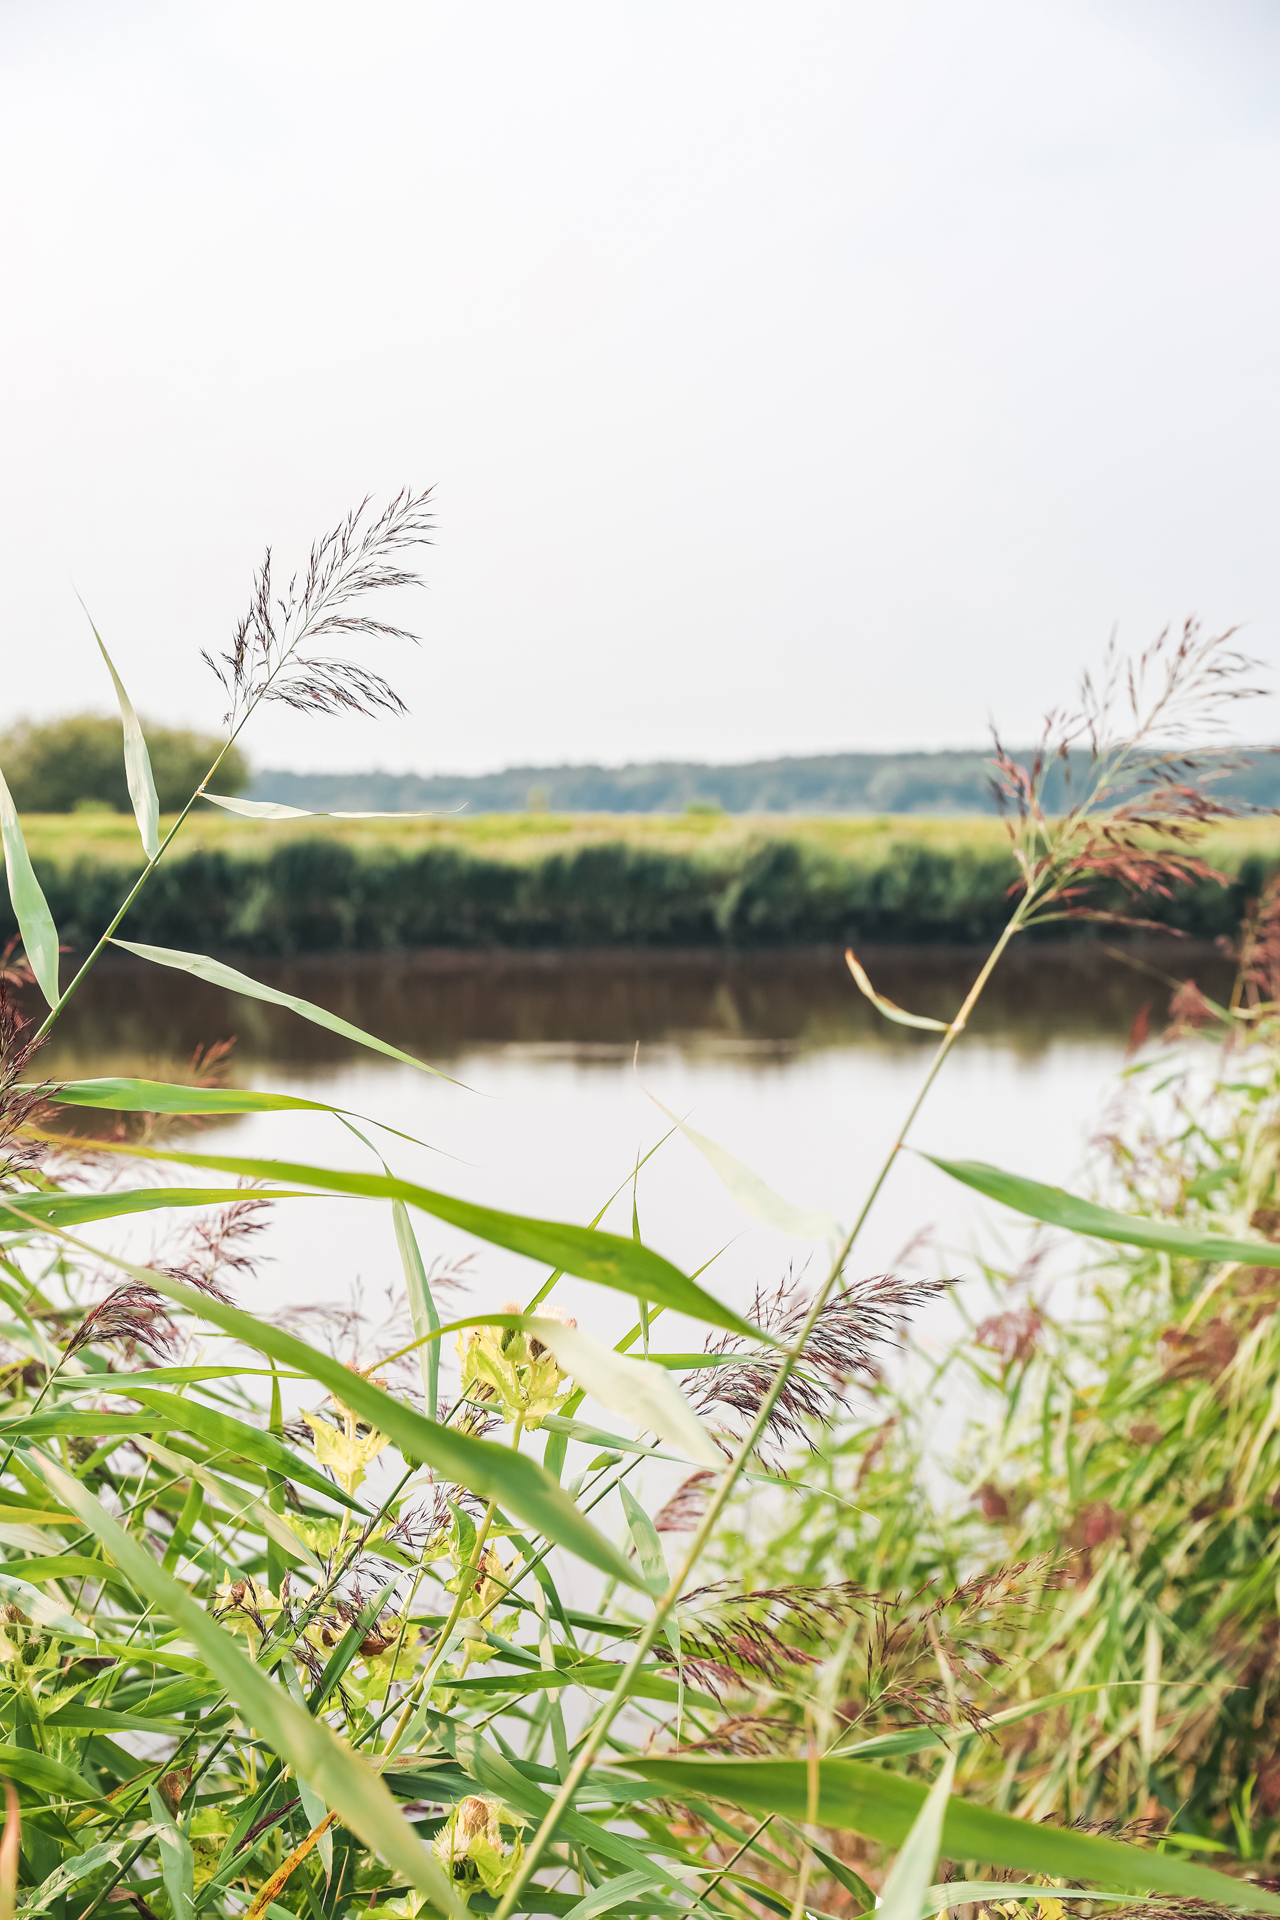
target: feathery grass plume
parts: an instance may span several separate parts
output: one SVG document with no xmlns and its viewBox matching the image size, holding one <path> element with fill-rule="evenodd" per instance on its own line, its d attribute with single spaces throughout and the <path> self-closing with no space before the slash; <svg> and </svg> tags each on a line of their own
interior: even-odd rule
<svg viewBox="0 0 1280 1920">
<path fill-rule="evenodd" d="M 1207 826 L 1260 810 L 1208 792 L 1210 785 L 1251 762 L 1216 748 L 1208 761 L 1204 749 L 1223 733 L 1235 704 L 1262 692 L 1249 678 L 1259 664 L 1231 646 L 1235 631 L 1207 636 L 1194 618 L 1177 633 L 1168 628 L 1137 658 L 1121 655 L 1113 638 L 1099 676 L 1084 673 L 1075 710 L 1053 710 L 1046 718 L 1040 744 L 1027 764 L 1013 759 L 995 735 L 990 790 L 1005 823 L 1029 904 L 1024 926 L 1064 918 L 1167 927 L 1084 900 L 1098 887 L 1114 884 L 1131 897 L 1171 898 L 1176 887 L 1195 881 L 1226 882 L 1193 848 Z M 1055 763 L 1063 769 L 1072 803 L 1059 819 L 1045 813 L 1045 779 Z M 1072 753 L 1088 751 L 1077 793 Z"/>
<path fill-rule="evenodd" d="M 782 1388 L 758 1443 L 761 1457 L 777 1467 L 790 1445 L 800 1441 L 814 1451 L 843 1408 L 854 1383 L 871 1384 L 878 1375 L 877 1351 L 895 1342 L 905 1315 L 945 1291 L 949 1281 L 905 1280 L 886 1274 L 853 1281 L 824 1303 L 799 1359 Z M 781 1363 L 778 1349 L 750 1345 L 741 1335 L 709 1336 L 704 1351 L 718 1355 L 741 1355 L 741 1361 L 684 1375 L 683 1388 L 700 1418 L 718 1417 L 723 1434 L 738 1441 L 751 1423 L 777 1378 Z M 805 1322 L 809 1302 L 793 1272 L 770 1291 L 757 1287 L 749 1317 L 784 1348 L 794 1343 Z"/>
<path fill-rule="evenodd" d="M 370 497 L 313 545 L 302 580 L 294 576 L 282 594 L 273 587 L 271 548 L 256 573 L 249 608 L 238 626 L 228 651 L 217 658 L 202 654 L 230 699 L 225 723 L 234 731 L 259 701 L 280 701 L 301 712 L 405 713 L 404 703 L 385 679 L 356 662 L 314 652 L 327 638 L 377 637 L 416 640 L 413 632 L 377 619 L 361 604 L 370 594 L 422 583 L 420 573 L 400 563 L 397 555 L 430 542 L 433 520 L 428 508 L 431 488 L 418 493 L 403 489 L 374 521 L 365 521 Z"/>
</svg>

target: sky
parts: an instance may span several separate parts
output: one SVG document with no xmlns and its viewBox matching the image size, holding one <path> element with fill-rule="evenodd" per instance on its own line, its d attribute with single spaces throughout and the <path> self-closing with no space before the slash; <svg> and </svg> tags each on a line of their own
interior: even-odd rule
<svg viewBox="0 0 1280 1920">
<path fill-rule="evenodd" d="M 223 703 L 199 656 L 230 638 L 266 542 L 283 574 L 363 495 L 434 485 L 437 536 L 408 612 L 422 643 L 367 646 L 412 709 L 405 719 L 312 719 L 264 709 L 243 742 L 257 766 L 477 771 L 499 766 L 979 745 L 993 716 L 1009 740 L 1027 740 L 1112 633 L 1134 649 L 1193 612 L 1280 665 L 1280 14 L 1271 0 L 880 0 L 411 0 L 272 0 L 189 8 L 127 0 L 0 0 L 2 727 L 15 718 L 111 705 L 78 592 L 144 716 L 215 728 Z M 1280 703 L 1270 698 L 1241 717 L 1247 737 L 1280 740 Z"/>
</svg>

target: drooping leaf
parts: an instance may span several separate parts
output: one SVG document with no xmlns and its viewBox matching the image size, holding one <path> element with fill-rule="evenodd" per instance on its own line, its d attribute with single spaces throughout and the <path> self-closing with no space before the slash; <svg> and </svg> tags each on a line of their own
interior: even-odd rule
<svg viewBox="0 0 1280 1920">
<path fill-rule="evenodd" d="M 0 771 L 0 844 L 3 848 L 9 894 L 29 964 L 48 1005 L 53 1009 L 59 1004 L 58 934 L 45 897 L 33 870 L 17 812 L 4 776 Z"/>
<path fill-rule="evenodd" d="M 840 1224 L 828 1213 L 800 1208 L 776 1193 L 766 1182 L 717 1143 L 680 1120 L 651 1095 L 660 1110 L 708 1162 L 740 1208 L 749 1215 L 781 1233 L 801 1239 L 819 1240 L 838 1246 L 844 1238 Z"/>
<path fill-rule="evenodd" d="M 728 1464 L 703 1424 L 663 1367 L 611 1350 L 582 1331 L 555 1320 L 532 1317 L 526 1323 L 530 1332 L 554 1353 L 560 1367 L 609 1411 L 633 1421 L 643 1431 L 651 1431 L 702 1465 L 721 1470 Z"/>
<path fill-rule="evenodd" d="M 722 1303 L 652 1249 L 625 1237 L 578 1225 L 546 1221 L 498 1211 L 386 1175 L 354 1173 L 277 1160 L 156 1150 L 128 1145 L 106 1149 L 155 1161 L 225 1172 L 256 1179 L 287 1182 L 356 1197 L 400 1200 L 480 1238 L 581 1278 L 665 1306 L 708 1324 L 769 1345 L 778 1345 L 767 1334 Z"/>
<path fill-rule="evenodd" d="M 91 619 L 90 624 L 115 687 L 123 728 L 123 745 L 127 784 L 143 846 L 149 861 L 155 861 L 159 851 L 159 805 L 149 754 L 136 713 L 104 644 Z"/>
<path fill-rule="evenodd" d="M 948 1030 L 947 1023 L 930 1017 L 911 1014 L 875 990 L 867 974 L 851 949 L 846 949 L 845 958 L 850 971 L 861 992 L 888 1019 L 893 1023 L 919 1029 L 944 1032 Z"/>
<path fill-rule="evenodd" d="M 948 1856 L 1109 1887 L 1177 1894 L 1240 1909 L 1280 1914 L 1280 1897 L 1227 1878 L 1210 1868 L 1108 1838 L 1021 1819 L 951 1797 L 942 1823 L 941 1850 Z M 664 1795 L 718 1799 L 753 1815 L 777 1813 L 801 1823 L 808 1818 L 808 1766 L 804 1760 L 668 1758 L 637 1755 L 612 1763 L 651 1782 Z M 927 1796 L 924 1785 L 858 1760 L 822 1760 L 816 1824 L 821 1827 L 856 1832 L 890 1847 L 902 1847 Z"/>
<path fill-rule="evenodd" d="M 165 1571 L 146 1548 L 109 1515 L 92 1493 L 44 1455 L 34 1451 L 30 1457 L 53 1491 L 102 1542 L 133 1585 L 197 1647 L 210 1670 L 264 1740 L 299 1774 L 304 1774 L 349 1827 L 392 1868 L 456 1920 L 464 1920 L 464 1911 L 444 1873 L 415 1835 L 378 1773 L 355 1750 L 340 1740 L 324 1721 L 312 1718 L 291 1699 L 288 1692 L 242 1651 L 236 1640 Z"/>
<path fill-rule="evenodd" d="M 143 1079 L 110 1077 L 65 1083 L 51 1087 L 47 1096 L 52 1103 L 112 1111 L 211 1115 L 283 1110 L 339 1111 L 326 1103 L 284 1094 L 219 1087 L 195 1087 Z"/>
<path fill-rule="evenodd" d="M 440 1327 L 439 1317 L 407 1209 L 402 1201 L 396 1199 L 392 1204 L 394 1227 L 404 1275 L 415 1337 L 420 1341 Z M 426 1339 L 419 1352 L 428 1417 L 434 1420 L 437 1413 L 440 1358 L 439 1339 Z"/>
<path fill-rule="evenodd" d="M 287 1009 L 309 1021 L 341 1036 L 436 1077 L 449 1079 L 435 1068 L 311 1002 L 268 986 L 230 966 L 207 956 L 116 939 L 111 943 L 151 962 L 187 973 L 217 987 Z"/>
<path fill-rule="evenodd" d="M 926 1154 L 925 1158 L 956 1180 L 1026 1216 L 1086 1237 L 1165 1252 L 1177 1258 L 1280 1268 L 1280 1246 L 1263 1240 L 1241 1240 L 1129 1215 L 1097 1205 L 1060 1189 L 1014 1175 L 980 1162 L 949 1160 Z"/>
</svg>

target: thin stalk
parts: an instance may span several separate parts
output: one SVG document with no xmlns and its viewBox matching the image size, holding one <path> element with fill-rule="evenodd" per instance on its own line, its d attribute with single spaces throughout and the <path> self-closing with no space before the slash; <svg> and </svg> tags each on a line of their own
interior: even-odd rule
<svg viewBox="0 0 1280 1920">
<path fill-rule="evenodd" d="M 691 1541 L 684 1558 L 635 1643 L 632 1655 L 579 1751 L 578 1756 L 527 1850 L 519 1873 L 495 1911 L 494 1920 L 508 1920 L 527 1881 L 592 1762 L 610 1725 L 629 1697 L 635 1675 L 666 1622 L 715 1529 L 737 1481 L 760 1438 L 792 1370 L 799 1361 L 821 1313 L 842 1274 L 847 1259 L 932 1086 L 1010 940 L 1022 926 L 1033 896 L 1029 890 L 1019 903 L 939 1045 L 923 1083 L 821 1288 L 816 1294 L 793 1346 L 787 1351 L 753 1421 Z"/>
</svg>

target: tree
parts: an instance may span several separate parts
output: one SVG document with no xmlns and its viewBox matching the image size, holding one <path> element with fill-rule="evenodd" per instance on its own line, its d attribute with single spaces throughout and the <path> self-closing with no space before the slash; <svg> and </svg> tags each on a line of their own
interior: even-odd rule
<svg viewBox="0 0 1280 1920">
<path fill-rule="evenodd" d="M 21 721 L 0 739 L 0 764 L 20 813 L 63 813 L 101 805 L 125 813 L 131 808 L 121 750 L 121 720 L 85 713 L 41 723 Z M 223 742 L 214 736 L 143 723 L 162 813 L 179 809 L 206 774 Z M 249 784 L 249 767 L 242 753 L 233 746 L 220 764 L 216 782 L 217 790 L 236 795 Z"/>
</svg>

